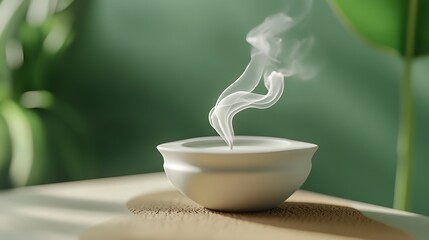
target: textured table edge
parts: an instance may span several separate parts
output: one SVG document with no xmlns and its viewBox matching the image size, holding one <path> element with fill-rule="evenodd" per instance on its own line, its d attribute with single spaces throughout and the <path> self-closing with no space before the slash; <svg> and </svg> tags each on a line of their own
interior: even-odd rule
<svg viewBox="0 0 429 240">
<path fill-rule="evenodd" d="M 12 240 L 32 236 L 32 239 L 75 239 L 86 228 L 117 216 L 128 214 L 125 204 L 133 196 L 174 189 L 163 172 L 96 179 L 25 187 L 7 191 L 0 192 L 0 226 L 0 236 Z M 298 190 L 302 193 L 325 198 L 327 203 L 331 203 L 349 206 L 359 210 L 366 216 L 410 233 L 417 239 L 425 239 L 429 234 L 429 218 L 425 216 L 375 205 L 307 191 Z M 66 223 L 59 226 L 58 222 Z"/>
</svg>

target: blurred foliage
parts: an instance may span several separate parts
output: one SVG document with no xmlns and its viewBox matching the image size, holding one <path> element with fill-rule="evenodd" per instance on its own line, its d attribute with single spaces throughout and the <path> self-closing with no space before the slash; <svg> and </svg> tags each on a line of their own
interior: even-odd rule
<svg viewBox="0 0 429 240">
<path fill-rule="evenodd" d="M 375 1 L 369 0 L 331 0 L 335 9 L 339 12 L 342 19 L 347 25 L 365 41 L 382 49 L 395 52 L 403 56 L 405 55 L 405 46 L 407 27 L 407 21 L 409 13 L 409 6 L 410 1 L 396 0 L 379 0 Z M 429 1 L 418 1 L 418 7 L 415 37 L 415 49 L 414 56 L 420 56 L 429 54 L 429 29 L 427 25 L 429 22 Z"/>
<path fill-rule="evenodd" d="M 68 109 L 67 114 L 53 113 L 41 108 L 24 109 L 38 117 L 43 129 L 45 155 L 49 156 L 46 165 L 40 165 L 40 178 L 44 182 L 162 171 L 162 159 L 154 146 L 164 142 L 186 138 L 216 134 L 209 124 L 207 114 L 224 88 L 240 75 L 249 60 L 249 47 L 245 40 L 246 33 L 269 15 L 283 10 L 282 1 L 238 0 L 201 1 L 197 0 L 165 1 L 116 0 L 86 0 L 83 8 L 71 9 L 73 41 L 45 71 L 43 92 L 52 95 L 59 110 Z M 303 188 L 315 191 L 387 206 L 391 206 L 395 171 L 395 154 L 398 108 L 400 61 L 398 57 L 378 53 L 355 39 L 337 20 L 325 1 L 314 1 L 314 8 L 307 20 L 306 29 L 314 35 L 319 52 L 314 51 L 310 59 L 315 59 L 316 68 L 324 67 L 314 79 L 304 81 L 294 78 L 286 79 L 284 95 L 276 105 L 266 110 L 249 110 L 239 114 L 233 122 L 237 135 L 269 135 L 317 143 L 320 147 L 314 158 L 312 173 Z M 429 116 L 429 96 L 423 91 L 429 87 L 427 79 L 429 61 L 422 60 L 416 62 L 415 74 L 416 100 L 416 125 L 421 131 L 415 135 L 415 171 L 411 203 L 412 210 L 429 214 L 426 202 L 429 197 L 426 171 L 429 167 L 425 142 L 429 141 L 427 134 L 429 127 L 426 123 Z M 9 135 L 0 134 L 0 144 L 10 146 Z M 6 125 L 0 119 L 0 131 Z M 64 150 L 72 152 L 70 157 Z"/>
<path fill-rule="evenodd" d="M 16 186 L 94 177 L 94 170 L 90 147 L 88 143 L 88 131 L 85 121 L 80 114 L 63 102 L 60 97 L 47 89 L 47 76 L 73 40 L 73 15 L 79 5 L 70 0 L 2 0 L 0 4 L 0 8 L 5 14 L 0 18 L 1 47 L 1 58 L 0 65 L 1 71 L 0 82 L 2 91 L 0 97 L 0 168 L 1 174 L 0 187 Z M 85 166 L 85 171 L 80 170 Z"/>
<path fill-rule="evenodd" d="M 412 165 L 413 159 L 412 155 L 413 143 L 413 119 L 414 115 L 413 110 L 412 69 L 414 58 L 424 55 L 429 54 L 429 29 L 426 27 L 429 22 L 429 2 L 414 0 L 405 1 L 399 0 L 393 1 L 380 0 L 382 1 L 331 0 L 332 4 L 339 14 L 344 22 L 354 30 L 360 36 L 367 41 L 382 49 L 398 53 L 403 57 L 403 63 L 404 67 L 401 81 L 400 108 L 401 108 L 399 125 L 397 153 L 398 157 L 397 162 L 394 202 L 394 207 L 399 209 L 408 210 L 412 173 Z"/>
</svg>

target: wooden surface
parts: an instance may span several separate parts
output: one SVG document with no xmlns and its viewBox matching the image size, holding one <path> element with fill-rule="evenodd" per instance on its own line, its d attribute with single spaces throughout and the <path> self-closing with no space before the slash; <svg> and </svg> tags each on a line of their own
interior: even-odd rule
<svg viewBox="0 0 429 240">
<path fill-rule="evenodd" d="M 226 213 L 211 211 L 197 205 L 174 190 L 161 172 L 160 173 L 57 184 L 24 188 L 0 193 L 0 239 L 42 239 L 46 240 L 79 239 L 86 240 L 111 239 L 281 239 L 429 239 L 429 218 L 424 216 L 304 191 L 297 192 L 285 203 L 273 210 L 255 213 Z"/>
</svg>

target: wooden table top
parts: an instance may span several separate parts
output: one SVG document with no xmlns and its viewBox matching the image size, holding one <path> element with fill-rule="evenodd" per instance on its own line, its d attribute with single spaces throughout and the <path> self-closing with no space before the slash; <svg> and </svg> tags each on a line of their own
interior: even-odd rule
<svg viewBox="0 0 429 240">
<path fill-rule="evenodd" d="M 211 211 L 199 206 L 175 191 L 163 173 L 148 174 L 26 187 L 13 190 L 0 192 L 0 239 L 14 240 L 19 239 L 63 240 L 70 239 L 92 240 L 103 239 L 257 239 L 337 239 L 429 239 L 429 218 L 421 215 L 301 190 L 297 192 L 283 204 L 277 208 L 269 211 L 253 213 L 226 213 Z"/>
</svg>

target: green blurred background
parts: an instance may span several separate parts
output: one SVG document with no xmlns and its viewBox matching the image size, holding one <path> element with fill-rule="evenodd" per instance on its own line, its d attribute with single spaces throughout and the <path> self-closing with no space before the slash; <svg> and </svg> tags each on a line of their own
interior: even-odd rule
<svg viewBox="0 0 429 240">
<path fill-rule="evenodd" d="M 28 84 L 17 95 L 17 101 L 23 101 L 22 94 L 28 91 L 41 90 L 50 92 L 55 101 L 46 108 L 33 108 L 25 110 L 34 132 L 35 157 L 28 184 L 35 184 L 162 171 L 162 159 L 154 146 L 164 142 L 199 136 L 216 135 L 209 124 L 207 115 L 221 92 L 239 76 L 249 61 L 249 46 L 245 41 L 245 34 L 269 15 L 283 10 L 284 3 L 276 1 L 241 0 L 231 1 L 223 0 L 215 1 L 183 0 L 178 1 L 132 0 L 92 0 L 76 3 L 71 12 L 74 22 L 71 32 L 72 43 L 51 61 L 45 61 L 43 73 L 34 82 L 43 80 L 43 84 Z M 309 80 L 290 78 L 285 80 L 285 93 L 277 104 L 266 110 L 248 110 L 237 115 L 233 124 L 237 135 L 269 135 L 316 143 L 320 147 L 313 160 L 313 169 L 303 188 L 314 191 L 386 206 L 392 206 L 396 160 L 396 143 L 399 109 L 399 83 L 402 72 L 402 61 L 398 56 L 385 54 L 367 46 L 345 28 L 325 1 L 314 1 L 313 7 L 302 29 L 315 37 L 316 45 L 310 56 L 317 75 Z M 429 215 L 428 161 L 429 125 L 429 95 L 425 94 L 429 88 L 429 58 L 420 58 L 414 64 L 415 127 L 413 176 L 411 194 L 411 211 Z M 12 186 L 10 171 L 11 142 L 5 123 L 0 120 L 0 155 L 4 160 L 0 164 L 0 184 L 3 188 Z M 38 68 L 25 67 L 12 72 L 13 77 L 26 80 L 36 78 Z M 40 63 L 41 59 L 34 59 L 33 65 Z"/>
</svg>

